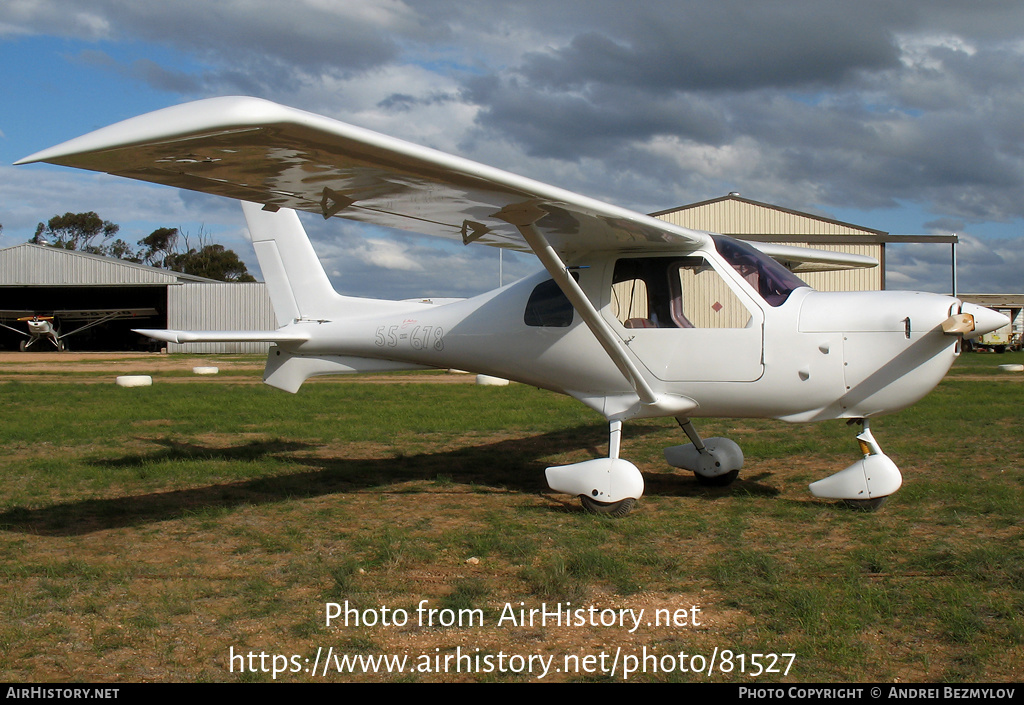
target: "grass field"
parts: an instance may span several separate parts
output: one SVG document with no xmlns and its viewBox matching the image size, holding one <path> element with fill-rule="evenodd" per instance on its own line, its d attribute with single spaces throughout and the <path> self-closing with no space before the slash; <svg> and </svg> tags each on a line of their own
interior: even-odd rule
<svg viewBox="0 0 1024 705">
<path fill-rule="evenodd" d="M 630 681 L 1020 681 L 1024 676 L 1024 432 L 1024 374 L 999 372 L 997 364 L 1024 361 L 1020 354 L 964 356 L 940 387 L 914 408 L 873 422 L 875 437 L 904 472 L 904 487 L 876 514 L 856 512 L 810 496 L 806 485 L 856 460 L 854 432 L 840 421 L 803 426 L 756 420 L 709 420 L 697 425 L 704 435 L 727 435 L 742 445 L 747 465 L 731 488 L 707 489 L 664 465 L 661 449 L 684 441 L 672 419 L 627 423 L 622 453 L 645 472 L 647 492 L 634 514 L 618 521 L 585 514 L 574 499 L 547 491 L 542 469 L 603 454 L 608 440 L 603 420 L 574 401 L 520 385 L 497 388 L 412 376 L 395 383 L 327 382 L 307 385 L 296 396 L 240 381 L 238 375 L 192 381 L 183 375 L 194 361 L 164 362 L 151 388 L 114 387 L 114 370 L 19 372 L 17 364 L 1 364 L 0 681 L 270 681 L 314 681 L 623 680 L 623 666 L 647 667 Z M 587 624 L 512 623 L 508 611 L 556 605 L 587 609 Z M 322 673 L 326 650 L 336 657 L 407 656 L 404 672 L 333 659 Z M 611 615 L 606 610 L 646 610 L 640 627 L 590 624 Z M 326 604 L 348 602 L 361 624 L 325 624 Z M 716 658 L 711 674 L 692 672 Z"/>
</svg>

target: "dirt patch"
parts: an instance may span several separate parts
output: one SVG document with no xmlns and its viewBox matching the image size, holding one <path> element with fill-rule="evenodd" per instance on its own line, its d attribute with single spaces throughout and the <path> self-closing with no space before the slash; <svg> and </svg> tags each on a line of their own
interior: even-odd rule
<svg viewBox="0 0 1024 705">
<path fill-rule="evenodd" d="M 261 384 L 264 362 L 261 356 L 220 357 L 167 355 L 156 353 L 42 353 L 0 352 L 0 381 L 16 381 L 91 383 L 112 382 L 114 377 L 122 375 L 153 375 L 161 383 L 199 382 L 225 384 Z M 310 378 L 306 383 L 340 383 L 391 384 L 415 383 L 475 384 L 475 375 L 431 370 L 396 374 L 373 374 L 321 376 Z M 193 367 L 218 367 L 219 373 L 215 375 L 201 375 L 192 373 Z"/>
<path fill-rule="evenodd" d="M 992 380 L 1018 382 L 1024 381 L 1024 374 L 1011 372 L 994 371 L 990 374 L 960 374 L 952 375 L 947 378 L 948 381 L 994 381 Z"/>
</svg>

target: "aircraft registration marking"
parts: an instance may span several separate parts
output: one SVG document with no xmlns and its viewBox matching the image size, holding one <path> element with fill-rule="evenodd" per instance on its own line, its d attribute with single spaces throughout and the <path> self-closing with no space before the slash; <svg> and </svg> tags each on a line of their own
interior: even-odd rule
<svg viewBox="0 0 1024 705">
<path fill-rule="evenodd" d="M 377 347 L 382 347 L 396 348 L 400 346 L 408 346 L 415 350 L 429 350 L 442 351 L 444 347 L 444 332 L 442 326 L 416 326 L 410 331 L 398 332 L 405 326 L 397 325 L 381 326 L 377 328 L 374 342 Z"/>
</svg>

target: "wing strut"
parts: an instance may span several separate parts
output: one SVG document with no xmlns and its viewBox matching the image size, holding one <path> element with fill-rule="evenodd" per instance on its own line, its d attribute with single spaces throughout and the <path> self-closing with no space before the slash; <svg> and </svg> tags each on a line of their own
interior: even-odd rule
<svg viewBox="0 0 1024 705">
<path fill-rule="evenodd" d="M 25 332 L 17 329 L 13 327 L 7 325 L 3 323 L 0 323 L 0 327 L 7 329 L 25 337 L 30 338 L 31 336 Z"/>
<path fill-rule="evenodd" d="M 504 208 L 495 215 L 516 227 L 559 287 L 600 343 L 612 361 L 628 381 L 643 404 L 655 404 L 660 398 L 650 386 L 625 349 L 625 344 L 600 315 L 574 278 L 570 274 L 564 263 L 534 223 L 548 213 L 533 204 L 516 204 Z"/>
<path fill-rule="evenodd" d="M 58 339 L 60 340 L 93 327 L 100 325 L 113 320 L 119 320 L 127 318 L 144 317 L 150 317 L 158 315 L 156 309 L 146 309 L 138 314 L 128 310 L 112 311 L 105 314 L 99 313 L 100 317 L 93 320 L 77 328 L 59 336 Z M 147 313 L 152 310 L 152 313 Z"/>
</svg>

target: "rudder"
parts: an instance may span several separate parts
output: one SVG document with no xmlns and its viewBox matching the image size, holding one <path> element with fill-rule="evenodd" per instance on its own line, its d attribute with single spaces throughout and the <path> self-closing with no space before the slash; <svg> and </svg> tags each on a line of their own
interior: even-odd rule
<svg viewBox="0 0 1024 705">
<path fill-rule="evenodd" d="M 265 210 L 258 204 L 243 202 L 242 206 L 258 261 L 264 277 L 279 326 L 283 326 L 301 319 L 317 319 L 336 309 L 335 303 L 342 298 L 335 290 L 325 272 L 295 211 L 283 208 L 275 212 Z"/>
</svg>

